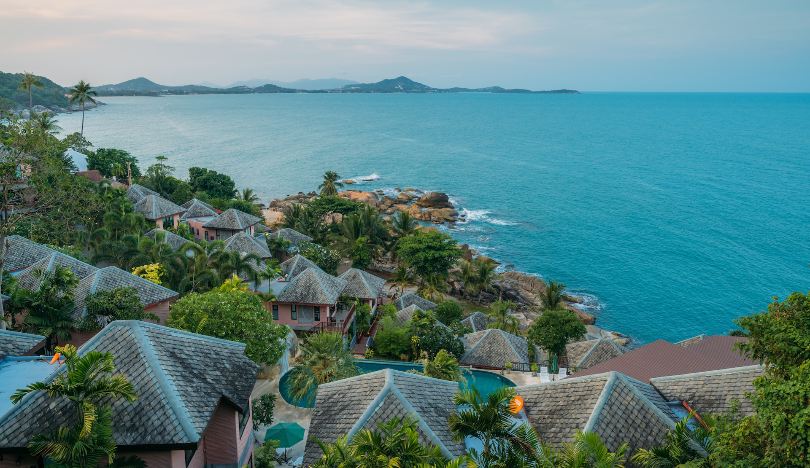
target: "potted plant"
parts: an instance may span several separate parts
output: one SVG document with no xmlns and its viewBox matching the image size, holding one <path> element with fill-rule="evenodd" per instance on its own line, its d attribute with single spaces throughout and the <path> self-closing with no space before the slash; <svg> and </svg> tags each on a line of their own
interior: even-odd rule
<svg viewBox="0 0 810 468">
<path fill-rule="evenodd" d="M 512 362 L 508 361 L 506 362 L 505 363 L 504 368 L 505 368 L 507 372 L 511 372 L 513 366 Z"/>
<path fill-rule="evenodd" d="M 538 366 L 539 368 L 538 364 L 533 362 L 533 363 L 530 364 L 530 368 L 532 373 L 532 376 L 535 377 L 537 376 Z"/>
</svg>

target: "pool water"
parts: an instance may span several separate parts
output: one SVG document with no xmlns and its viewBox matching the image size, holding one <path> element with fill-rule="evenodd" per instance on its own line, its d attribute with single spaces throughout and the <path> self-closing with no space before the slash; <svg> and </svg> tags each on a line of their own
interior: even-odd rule
<svg viewBox="0 0 810 468">
<path fill-rule="evenodd" d="M 483 398 L 503 387 L 515 387 L 514 383 L 503 376 L 490 372 L 464 369 L 463 374 L 463 381 L 459 383 L 459 389 L 476 388 Z M 412 370 L 422 371 L 423 367 L 421 364 L 394 361 L 368 360 L 357 360 L 356 365 L 361 374 L 369 373 L 385 369 L 392 369 L 405 372 Z M 289 372 L 281 377 L 279 384 L 279 391 L 286 402 L 295 406 L 309 408 L 313 407 L 315 402 L 315 391 L 301 399 L 295 399 L 290 395 L 288 379 Z"/>
</svg>

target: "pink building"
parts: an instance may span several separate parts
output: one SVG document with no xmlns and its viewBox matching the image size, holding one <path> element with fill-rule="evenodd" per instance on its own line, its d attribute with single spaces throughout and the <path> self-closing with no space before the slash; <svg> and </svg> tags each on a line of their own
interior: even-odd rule
<svg viewBox="0 0 810 468">
<path fill-rule="evenodd" d="M 203 240 L 215 239 L 216 233 L 213 229 L 209 230 L 203 227 L 204 224 L 211 221 L 220 214 L 217 210 L 207 203 L 195 198 L 193 198 L 181 206 L 186 210 L 181 217 L 181 221 L 185 222 L 189 227 L 196 239 Z"/>
<path fill-rule="evenodd" d="M 149 194 L 137 201 L 134 205 L 134 210 L 143 214 L 144 218 L 149 221 L 154 223 L 156 228 L 161 229 L 178 228 L 181 214 L 185 211 L 182 207 L 158 195 Z"/>
<path fill-rule="evenodd" d="M 350 268 L 338 277 L 348 282 L 342 293 L 345 296 L 357 299 L 369 305 L 373 312 L 381 302 L 384 290 L 385 280 L 363 270 L 354 268 Z"/>
<path fill-rule="evenodd" d="M 229 238 L 236 233 L 243 232 L 251 236 L 256 235 L 256 225 L 262 222 L 260 218 L 233 208 L 231 208 L 221 213 L 214 218 L 204 223 L 201 227 L 203 231 L 203 240 L 224 240 Z"/>
<path fill-rule="evenodd" d="M 80 352 L 97 351 L 113 353 L 116 367 L 134 386 L 139 398 L 133 402 L 117 402 L 113 406 L 113 434 L 121 457 L 135 455 L 152 467 L 234 467 L 253 466 L 254 440 L 250 397 L 259 367 L 244 355 L 244 344 L 191 333 L 141 321 L 117 321 L 110 324 L 80 348 Z M 68 400 L 49 398 L 44 392 L 27 395 L 18 405 L 0 405 L 0 467 L 40 466 L 41 461 L 31 457 L 27 444 L 34 435 L 74 423 L 75 411 Z M 32 381 L 53 379 L 64 367 L 52 366 L 52 370 L 47 369 L 48 360 L 14 361 L 15 366 L 29 366 L 31 370 L 19 369 L 17 375 L 31 375 Z"/>
</svg>

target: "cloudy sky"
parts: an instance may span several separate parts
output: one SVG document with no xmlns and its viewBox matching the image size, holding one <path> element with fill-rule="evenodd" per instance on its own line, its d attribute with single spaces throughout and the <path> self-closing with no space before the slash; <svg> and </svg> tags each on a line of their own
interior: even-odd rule
<svg viewBox="0 0 810 468">
<path fill-rule="evenodd" d="M 633 1 L 629 0 L 437 1 L 288 0 L 0 0 L 0 71 L 31 71 L 67 85 L 84 78 L 94 84 L 113 83 L 143 75 L 165 85 L 208 82 L 225 84 L 255 78 L 281 80 L 335 77 L 369 82 L 402 74 L 434 86 L 482 86 L 495 84 L 541 89 L 566 87 L 594 91 L 810 91 L 810 0 Z"/>
</svg>

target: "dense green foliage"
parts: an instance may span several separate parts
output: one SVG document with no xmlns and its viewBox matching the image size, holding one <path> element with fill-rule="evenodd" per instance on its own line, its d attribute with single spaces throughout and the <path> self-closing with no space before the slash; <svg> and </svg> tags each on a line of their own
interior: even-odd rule
<svg viewBox="0 0 810 468">
<path fill-rule="evenodd" d="M 332 249 L 324 247 L 318 244 L 307 242 L 299 244 L 299 253 L 319 266 L 321 269 L 330 274 L 336 274 L 337 268 L 341 261 L 341 257 L 339 253 Z"/>
<path fill-rule="evenodd" d="M 446 350 L 442 349 L 438 351 L 433 359 L 426 358 L 424 361 L 424 375 L 435 378 L 452 381 L 461 381 L 462 375 L 457 358 Z"/>
<path fill-rule="evenodd" d="M 418 348 L 421 353 L 425 353 L 431 358 L 437 355 L 441 350 L 445 350 L 452 354 L 456 359 L 460 359 L 464 352 L 464 346 L 461 340 L 449 329 L 435 324 L 435 322 L 427 329 L 422 331 L 414 336 L 418 337 Z"/>
<path fill-rule="evenodd" d="M 409 356 L 411 349 L 411 333 L 409 325 L 400 325 L 392 316 L 384 316 L 382 319 L 373 343 L 374 352 L 376 356 L 397 359 Z"/>
<path fill-rule="evenodd" d="M 561 308 L 563 298 L 564 298 L 565 285 L 559 282 L 553 281 L 549 281 L 547 284 L 542 296 L 542 302 L 544 310 L 553 310 Z"/>
<path fill-rule="evenodd" d="M 169 326 L 220 338 L 246 343 L 245 354 L 258 364 L 275 365 L 280 358 L 285 348 L 284 339 L 287 333 L 287 328 L 274 323 L 257 295 L 249 292 L 232 292 L 211 291 L 204 293 L 192 293 L 183 297 L 173 305 L 168 320 Z"/>
<path fill-rule="evenodd" d="M 500 300 L 492 303 L 488 312 L 491 318 L 490 324 L 490 328 L 495 328 L 503 330 L 509 333 L 516 334 L 520 333 L 519 323 L 517 319 L 512 313 L 516 307 L 516 304 L 510 301 L 504 301 Z"/>
<path fill-rule="evenodd" d="M 0 110 L 6 109 L 23 108 L 29 107 L 29 96 L 28 91 L 21 87 L 21 83 L 25 76 L 25 73 L 8 73 L 0 72 Z M 34 105 L 42 105 L 48 107 L 67 107 L 68 103 L 65 93 L 65 88 L 44 77 L 36 76 L 37 81 L 41 83 L 41 86 L 33 86 L 31 90 L 32 94 L 32 100 Z"/>
<path fill-rule="evenodd" d="M 253 424 L 255 430 L 259 430 L 259 426 L 271 426 L 273 419 L 275 406 L 276 396 L 275 394 L 270 393 L 263 395 L 257 399 L 253 400 L 252 405 Z"/>
<path fill-rule="evenodd" d="M 492 289 L 492 283 L 495 277 L 496 263 L 491 259 L 484 257 L 477 257 L 470 261 L 464 260 L 460 261 L 459 278 L 463 283 L 463 293 L 469 297 L 474 298 Z"/>
<path fill-rule="evenodd" d="M 446 278 L 449 270 L 461 256 L 461 252 L 455 240 L 448 235 L 434 230 L 419 230 L 410 235 L 400 239 L 397 244 L 397 258 L 410 268 L 425 282 L 430 282 L 438 278 Z"/>
<path fill-rule="evenodd" d="M 338 189 L 344 185 L 339 181 L 340 177 L 336 172 L 332 171 L 327 171 L 323 177 L 323 181 L 319 187 L 320 191 L 320 195 L 329 197 L 330 196 L 336 196 L 338 193 Z"/>
<path fill-rule="evenodd" d="M 115 320 L 149 320 L 158 321 L 158 317 L 145 311 L 137 292 L 134 288 L 118 288 L 110 290 L 99 291 L 88 295 L 86 301 L 87 312 L 78 327 L 84 330 L 93 330 L 98 329 Z"/>
<path fill-rule="evenodd" d="M 457 301 L 447 300 L 439 303 L 434 311 L 437 320 L 448 326 L 455 322 L 460 321 L 463 317 L 463 310 Z"/>
<path fill-rule="evenodd" d="M 30 442 L 29 447 L 34 455 L 45 457 L 64 465 L 72 467 L 96 467 L 103 458 L 110 464 L 114 460 L 116 448 L 112 433 L 112 417 L 110 405 L 116 400 L 136 401 L 137 395 L 134 388 L 124 375 L 115 373 L 114 357 L 110 354 L 97 351 L 89 351 L 80 356 L 73 345 L 56 348 L 64 358 L 66 370 L 47 382 L 36 382 L 16 391 L 11 397 L 12 403 L 17 404 L 29 393 L 42 392 L 53 398 L 65 398 L 73 406 L 72 425 L 59 427 L 55 432 L 38 434 Z"/>
<path fill-rule="evenodd" d="M 301 353 L 297 363 L 289 372 L 289 387 L 291 395 L 298 400 L 307 400 L 310 405 L 314 403 L 315 392 L 318 385 L 357 375 L 359 372 L 355 365 L 351 352 L 344 342 L 342 334 L 331 332 L 323 332 L 308 336 L 300 346 Z"/>
<path fill-rule="evenodd" d="M 366 303 L 364 302 L 357 305 L 355 311 L 355 325 L 359 334 L 364 335 L 368 332 L 371 325 L 371 307 Z"/>
<path fill-rule="evenodd" d="M 561 310 L 547 310 L 534 321 L 531 326 L 528 333 L 529 341 L 545 350 L 552 355 L 559 357 L 564 350 L 567 343 L 572 340 L 583 336 L 586 332 L 585 326 L 579 319 L 576 314 L 568 310 L 563 309 Z"/>
<path fill-rule="evenodd" d="M 65 341 L 71 339 L 71 332 L 73 328 L 74 292 L 79 280 L 71 270 L 65 267 L 57 266 L 53 271 L 38 271 L 39 279 L 39 287 L 28 294 L 23 306 L 28 312 L 23 323 L 24 329 L 46 336 L 46 349 L 51 350 L 60 340 Z"/>
<path fill-rule="evenodd" d="M 228 175 L 219 173 L 213 170 L 197 167 L 191 167 L 189 170 L 189 183 L 193 192 L 201 192 L 206 193 L 210 198 L 232 199 L 236 194 L 236 189 L 234 181 Z"/>
<path fill-rule="evenodd" d="M 363 209 L 366 205 L 358 202 L 337 196 L 320 196 L 309 202 L 308 206 L 316 215 L 323 216 L 328 214 L 337 213 L 343 215 L 347 215 L 356 213 Z"/>
<path fill-rule="evenodd" d="M 93 152 L 89 152 L 87 161 L 88 169 L 93 169 L 98 170 L 104 177 L 116 177 L 125 179 L 128 174 L 127 167 L 128 163 L 129 165 L 133 179 L 141 176 L 137 159 L 125 150 L 110 148 L 100 148 Z"/>
</svg>

